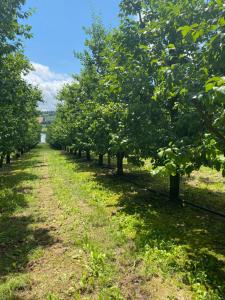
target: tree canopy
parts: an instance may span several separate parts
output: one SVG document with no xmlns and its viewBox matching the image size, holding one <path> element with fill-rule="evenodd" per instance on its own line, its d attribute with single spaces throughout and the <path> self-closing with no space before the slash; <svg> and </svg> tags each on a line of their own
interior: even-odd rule
<svg viewBox="0 0 225 300">
<path fill-rule="evenodd" d="M 21 20 L 26 18 L 31 14 L 28 12 L 22 12 L 22 6 L 25 1 L 19 0 L 12 1 L 2 0 L 0 4 L 0 92 L 0 167 L 2 166 L 4 158 L 7 154 L 7 161 L 10 162 L 10 154 L 14 152 L 21 153 L 37 144 L 39 140 L 40 128 L 37 120 L 38 114 L 38 103 L 42 98 L 41 93 L 37 87 L 34 87 L 26 82 L 25 76 L 32 68 L 30 63 L 23 53 L 21 37 L 30 38 L 30 27 L 26 25 L 21 25 Z"/>
<path fill-rule="evenodd" d="M 225 175 L 225 163 L 222 155 L 225 151 L 225 118 L 224 39 L 225 34 L 224 7 L 222 1 L 187 0 L 183 1 L 123 0 L 120 5 L 121 10 L 120 14 L 121 20 L 119 27 L 109 32 L 106 31 L 99 20 L 95 21 L 90 29 L 86 31 L 88 36 L 84 53 L 77 55 L 82 60 L 83 68 L 72 84 L 65 86 L 59 95 L 60 101 L 57 117 L 49 133 L 49 141 L 54 146 L 79 150 L 92 151 L 98 154 L 100 164 L 104 154 L 117 156 L 117 174 L 123 174 L 122 163 L 124 157 L 139 164 L 143 159 L 151 159 L 156 172 L 163 172 L 171 176 L 171 198 L 177 198 L 179 194 L 179 184 L 180 176 L 188 174 L 204 165 L 214 167 Z"/>
</svg>

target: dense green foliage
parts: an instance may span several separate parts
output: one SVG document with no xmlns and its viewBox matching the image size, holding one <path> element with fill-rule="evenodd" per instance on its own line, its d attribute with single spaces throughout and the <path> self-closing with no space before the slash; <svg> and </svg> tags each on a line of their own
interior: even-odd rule
<svg viewBox="0 0 225 300">
<path fill-rule="evenodd" d="M 25 151 L 36 145 L 40 137 L 40 127 L 37 121 L 38 114 L 37 109 L 38 103 L 41 99 L 41 93 L 37 88 L 33 87 L 27 83 L 24 76 L 31 70 L 31 66 L 29 62 L 23 54 L 22 49 L 21 37 L 29 37 L 29 26 L 19 24 L 20 19 L 28 18 L 29 13 L 21 13 L 21 7 L 25 1 L 11 1 L 3 0 L 0 4 L 0 92 L 0 167 L 2 166 L 5 156 L 7 163 L 10 163 L 10 154 L 16 152 L 18 156 Z"/>
<path fill-rule="evenodd" d="M 221 158 L 225 150 L 224 107 L 225 103 L 224 88 L 224 34 L 225 26 L 223 1 L 206 1 L 201 0 L 181 1 L 123 0 L 121 4 L 121 23 L 119 28 L 107 33 L 97 19 L 87 33 L 89 37 L 86 42 L 86 49 L 83 54 L 78 55 L 84 66 L 79 76 L 75 77 L 73 83 L 65 86 L 58 96 L 61 101 L 58 107 L 57 118 L 49 133 L 49 141 L 51 145 L 64 148 L 69 146 L 72 150 L 86 150 L 88 159 L 91 150 L 98 154 L 100 164 L 104 154 L 117 156 L 118 174 L 123 174 L 122 164 L 124 156 L 137 163 L 141 163 L 141 159 L 151 158 L 156 170 L 165 172 L 171 176 L 171 198 L 178 198 L 180 176 L 188 174 L 204 165 L 208 165 L 224 172 L 225 162 Z"/>
<path fill-rule="evenodd" d="M 22 12 L 22 6 L 25 2 L 25 0 L 1 0 L 0 5 L 0 56 L 15 50 L 22 45 L 21 37 L 30 37 L 30 26 L 26 25 L 20 25 L 20 21 L 28 18 L 31 12 Z"/>
</svg>

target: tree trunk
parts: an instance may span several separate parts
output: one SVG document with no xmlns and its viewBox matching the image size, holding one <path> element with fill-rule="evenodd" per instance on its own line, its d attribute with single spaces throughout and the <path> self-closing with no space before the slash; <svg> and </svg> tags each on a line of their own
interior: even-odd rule
<svg viewBox="0 0 225 300">
<path fill-rule="evenodd" d="M 4 155 L 1 155 L 0 160 L 0 168 L 2 168 L 3 167 Z"/>
<path fill-rule="evenodd" d="M 86 153 L 86 160 L 89 161 L 91 160 L 90 150 L 87 150 Z"/>
<path fill-rule="evenodd" d="M 78 152 L 78 158 L 81 158 L 82 156 L 82 150 L 79 149 Z"/>
<path fill-rule="evenodd" d="M 111 167 L 111 154 L 112 153 L 108 152 L 108 167 Z"/>
<path fill-rule="evenodd" d="M 19 159 L 21 156 L 21 152 L 18 150 L 16 153 L 16 157 L 15 155 L 16 159 Z"/>
<path fill-rule="evenodd" d="M 117 154 L 117 175 L 122 175 L 124 174 L 123 169 L 123 163 L 124 153 L 120 153 L 122 152 L 118 153 Z"/>
<path fill-rule="evenodd" d="M 10 153 L 7 153 L 6 158 L 6 164 L 10 164 L 11 162 L 11 158 Z"/>
<path fill-rule="evenodd" d="M 99 154 L 98 162 L 99 166 L 103 166 L 104 155 L 103 154 Z"/>
<path fill-rule="evenodd" d="M 180 192 L 180 174 L 176 174 L 175 176 L 170 175 L 170 194 L 169 196 L 171 201 L 177 201 L 179 200 Z"/>
</svg>

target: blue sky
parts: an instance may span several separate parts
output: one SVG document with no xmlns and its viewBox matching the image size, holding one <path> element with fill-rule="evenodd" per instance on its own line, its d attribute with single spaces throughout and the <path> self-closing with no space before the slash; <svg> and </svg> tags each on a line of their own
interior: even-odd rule
<svg viewBox="0 0 225 300">
<path fill-rule="evenodd" d="M 62 85 L 70 80 L 71 74 L 80 72 L 80 64 L 78 60 L 74 58 L 73 51 L 82 51 L 85 38 L 83 27 L 87 27 L 91 24 L 93 13 L 100 15 L 104 24 L 107 28 L 114 27 L 119 23 L 118 17 L 120 0 L 28 0 L 24 8 L 35 8 L 37 12 L 27 21 L 32 27 L 33 39 L 25 41 L 25 53 L 34 65 L 35 70 L 28 77 L 28 81 L 34 84 L 38 84 L 43 91 L 46 103 L 40 107 L 43 109 L 54 109 L 56 103 L 55 98 L 57 92 Z"/>
</svg>

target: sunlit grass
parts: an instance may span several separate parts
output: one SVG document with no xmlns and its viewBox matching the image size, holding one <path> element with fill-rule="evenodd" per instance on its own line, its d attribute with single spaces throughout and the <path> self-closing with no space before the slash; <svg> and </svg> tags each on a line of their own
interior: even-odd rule
<svg viewBox="0 0 225 300">
<path fill-rule="evenodd" d="M 155 277 L 163 278 L 158 288 L 165 289 L 165 297 L 175 297 L 182 294 L 186 295 L 187 299 L 223 299 L 224 289 L 223 280 L 225 272 L 224 265 L 225 260 L 224 251 L 219 245 L 224 239 L 224 222 L 220 219 L 192 209 L 173 206 L 164 199 L 160 199 L 159 195 L 146 192 L 131 183 L 129 176 L 122 179 L 111 175 L 106 175 L 108 170 L 98 168 L 94 163 L 88 163 L 81 160 L 73 161 L 56 152 L 51 152 L 52 175 L 55 174 L 55 188 L 60 198 L 61 203 L 72 210 L 76 207 L 79 218 L 75 231 L 79 232 L 76 242 L 87 251 L 88 259 L 88 268 L 92 271 L 92 251 L 84 247 L 86 239 L 98 249 L 97 256 L 104 257 L 104 266 L 111 266 L 111 277 L 106 270 L 107 285 L 120 287 L 120 295 L 127 295 L 130 288 L 132 278 L 139 278 L 141 288 L 140 295 L 150 292 Z M 93 292 L 97 289 L 105 290 L 105 283 L 94 276 L 94 278 L 85 271 L 78 288 L 83 294 Z M 163 178 L 158 180 L 138 171 L 134 178 L 144 184 L 150 179 L 148 183 L 153 188 L 157 189 L 159 185 L 167 181 Z M 197 188 L 210 200 L 204 187 Z M 198 190 L 193 190 L 193 202 L 198 196 Z M 132 297 L 136 297 L 135 291 L 130 290 Z M 205 169 L 198 173 L 205 177 Z M 182 189 L 188 190 L 189 181 Z M 121 288 L 123 281 L 127 282 Z M 161 187 L 163 191 L 168 187 Z M 144 175 L 144 180 L 139 176 Z"/>
<path fill-rule="evenodd" d="M 30 283 L 29 278 L 25 275 L 17 275 L 19 276 L 15 276 L 9 277 L 3 281 L 1 282 L 0 280 L 0 300 L 15 300 L 19 299 L 15 294 L 16 291 L 21 290 L 22 290 L 29 287 Z"/>
</svg>

